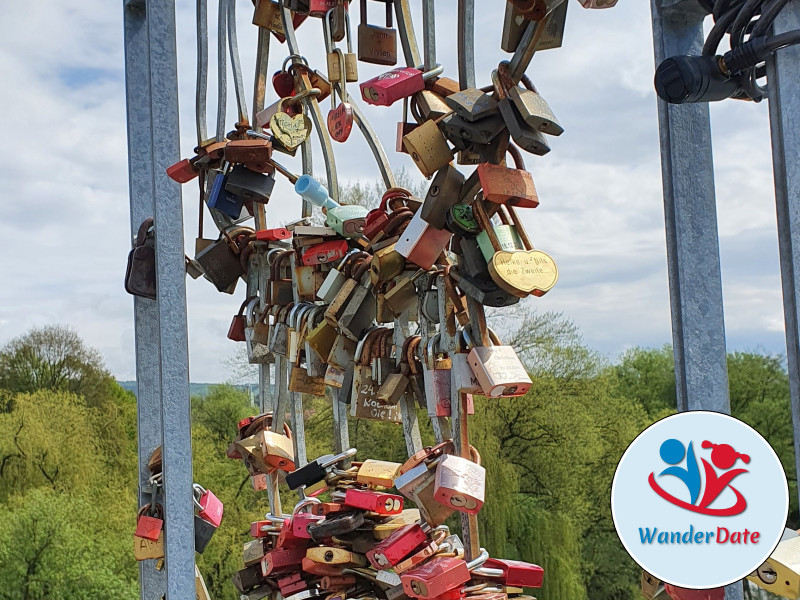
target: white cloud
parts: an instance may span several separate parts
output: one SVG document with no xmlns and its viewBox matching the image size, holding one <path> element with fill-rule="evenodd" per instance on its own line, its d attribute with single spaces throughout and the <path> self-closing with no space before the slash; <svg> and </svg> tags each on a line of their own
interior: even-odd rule
<svg viewBox="0 0 800 600">
<path fill-rule="evenodd" d="M 62 3 L 0 3 L 0 77 L 6 84 L 0 99 L 0 122 L 6 135 L 0 147 L 0 192 L 5 201 L 0 227 L 3 284 L 0 288 L 0 344 L 38 324 L 67 322 L 103 353 L 111 370 L 120 378 L 134 377 L 132 301 L 121 286 L 129 241 L 122 4 L 94 0 L 66 6 Z M 588 343 L 612 355 L 634 344 L 659 345 L 669 340 L 670 329 L 655 95 L 652 90 L 653 56 L 648 5 L 644 2 L 624 2 L 610 11 L 585 11 L 571 2 L 563 49 L 537 54 L 528 72 L 567 130 L 553 142 L 553 153 L 543 158 L 525 156 L 543 202 L 523 216 L 535 244 L 555 256 L 562 274 L 561 283 L 543 299 L 530 300 L 542 309 L 564 311 L 580 325 Z M 730 101 L 713 107 L 717 189 L 729 343 L 734 347 L 782 351 L 782 317 L 766 107 Z M 191 369 L 193 381 L 226 379 L 221 360 L 236 349 L 224 335 L 242 298 L 243 285 L 234 297 L 219 294 L 207 281 L 187 279 Z M 178 1 L 178 56 L 183 156 L 194 148 L 194 2 Z M 480 86 L 489 83 L 490 70 L 507 55 L 498 50 L 504 1 L 478 3 L 476 69 Z M 379 177 L 364 140 L 355 131 L 348 144 L 334 147 L 341 180 L 371 181 Z M 400 103 L 392 108 L 362 106 L 387 149 L 393 167 L 417 172 L 408 157 L 393 152 L 396 121 L 402 118 Z M 457 76 L 455 2 L 437 3 L 437 52 L 450 77 Z M 239 3 L 239 39 L 248 86 L 252 79 L 256 29 L 250 24 L 249 3 Z M 268 210 L 272 222 L 285 222 L 299 215 L 299 204 L 288 183 L 280 181 Z M 325 69 L 319 21 L 311 19 L 297 31 L 301 46 L 314 67 Z M 197 219 L 197 189 L 194 183 L 184 186 L 186 249 L 192 253 Z M 208 129 L 214 130 L 216 71 L 212 31 Z M 287 49 L 272 40 L 270 69 L 278 69 Z M 359 63 L 362 79 L 381 73 L 382 68 Z M 228 130 L 234 121 L 234 95 L 229 81 Z M 208 22 L 214 27 L 217 3 L 211 2 Z M 320 174 L 323 163 L 317 147 L 314 170 Z M 417 3 L 412 3 L 419 36 L 421 20 Z M 299 170 L 299 159 L 285 159 L 286 166 Z"/>
</svg>

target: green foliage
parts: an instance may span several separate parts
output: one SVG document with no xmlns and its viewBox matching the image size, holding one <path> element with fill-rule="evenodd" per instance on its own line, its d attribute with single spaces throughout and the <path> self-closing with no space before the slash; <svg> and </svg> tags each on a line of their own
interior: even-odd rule
<svg viewBox="0 0 800 600">
<path fill-rule="evenodd" d="M 675 410 L 675 390 L 671 348 L 630 350 L 613 366 L 585 345 L 576 326 L 562 315 L 518 309 L 514 319 L 490 317 L 506 342 L 517 347 L 533 375 L 533 386 L 525 398 L 475 399 L 476 413 L 469 421 L 471 443 L 478 449 L 487 472 L 487 499 L 479 517 L 481 545 L 495 556 L 536 562 L 545 568 L 545 586 L 535 593 L 540 600 L 637 600 L 640 570 L 623 549 L 614 531 L 609 505 L 610 487 L 617 462 L 631 440 L 649 424 Z M 134 395 L 113 383 L 94 350 L 87 349 L 74 333 L 57 326 L 49 343 L 43 330 L 34 330 L 0 350 L 0 565 L 0 599 L 135 598 L 138 594 L 137 567 L 131 550 L 136 511 L 136 407 Z M 227 459 L 225 453 L 240 419 L 253 413 L 247 393 L 231 386 L 214 386 L 205 397 L 192 397 L 192 454 L 195 480 L 214 492 L 226 506 L 224 520 L 204 553 L 196 558 L 214 600 L 239 598 L 229 579 L 241 565 L 241 545 L 249 540 L 249 524 L 269 510 L 265 493 L 255 494 L 240 462 Z M 793 485 L 790 526 L 798 526 L 788 381 L 782 357 L 735 352 L 729 356 L 730 394 L 734 414 L 754 426 L 776 448 Z M 372 457 L 403 462 L 407 454 L 401 426 L 350 419 L 350 438 L 361 459 Z M 308 457 L 313 458 L 333 451 L 331 398 L 304 397 L 304 416 Z M 424 410 L 418 413 L 424 444 L 435 440 Z M 349 199 L 371 198 L 381 190 L 364 187 L 348 191 Z M 289 511 L 297 496 L 283 488 L 283 511 Z M 460 531 L 458 514 L 449 520 L 454 532 Z M 502 325 L 513 321 L 519 328 L 505 332 Z"/>
</svg>

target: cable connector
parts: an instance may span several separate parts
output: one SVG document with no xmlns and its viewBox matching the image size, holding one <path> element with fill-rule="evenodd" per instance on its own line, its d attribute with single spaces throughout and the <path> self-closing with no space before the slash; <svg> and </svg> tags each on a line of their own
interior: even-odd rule
<svg viewBox="0 0 800 600">
<path fill-rule="evenodd" d="M 746 42 L 735 47 L 731 50 L 725 53 L 722 58 L 722 63 L 724 71 L 727 75 L 735 75 L 755 66 L 763 61 L 769 56 L 770 52 L 769 38 L 766 36 L 760 36 L 750 39 Z"/>
</svg>

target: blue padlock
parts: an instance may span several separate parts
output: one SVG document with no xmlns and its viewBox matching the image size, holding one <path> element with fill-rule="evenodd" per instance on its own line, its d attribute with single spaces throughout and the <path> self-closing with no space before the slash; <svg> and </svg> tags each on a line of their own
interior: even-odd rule
<svg viewBox="0 0 800 600">
<path fill-rule="evenodd" d="M 241 215 L 244 199 L 243 197 L 235 195 L 226 190 L 228 175 L 218 174 L 213 182 L 212 187 L 207 199 L 207 204 L 209 208 L 213 208 L 234 219 L 238 219 Z"/>
</svg>

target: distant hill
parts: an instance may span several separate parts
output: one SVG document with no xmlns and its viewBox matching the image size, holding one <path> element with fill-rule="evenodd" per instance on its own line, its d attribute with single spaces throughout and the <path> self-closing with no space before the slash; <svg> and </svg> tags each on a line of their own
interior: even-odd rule
<svg viewBox="0 0 800 600">
<path fill-rule="evenodd" d="M 208 395 L 210 388 L 216 385 L 221 385 L 217 383 L 190 383 L 190 395 L 195 396 L 204 397 Z M 118 384 L 125 389 L 131 391 L 135 394 L 137 388 L 136 381 L 117 381 Z M 248 385 L 235 385 L 234 387 L 247 392 Z M 250 389 L 253 394 L 257 393 L 257 384 L 250 384 Z"/>
</svg>

